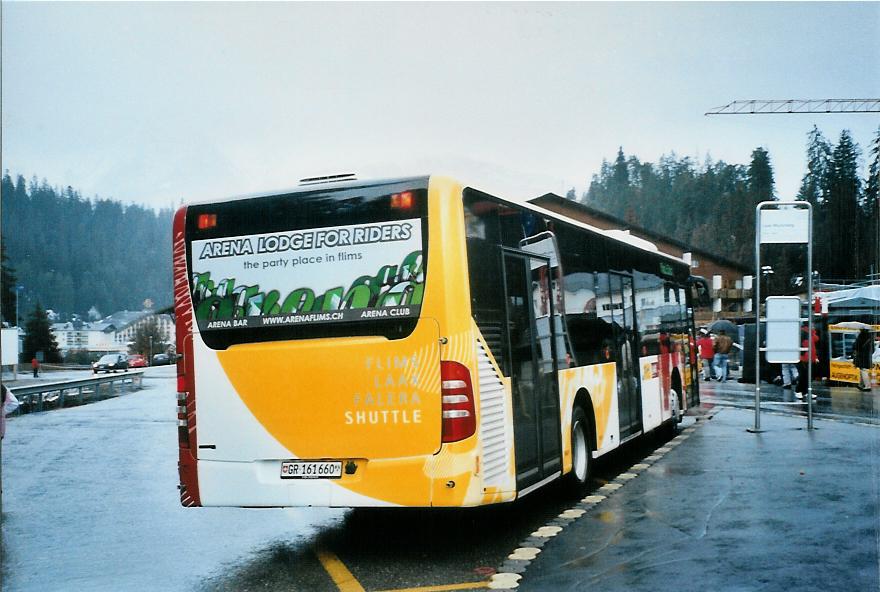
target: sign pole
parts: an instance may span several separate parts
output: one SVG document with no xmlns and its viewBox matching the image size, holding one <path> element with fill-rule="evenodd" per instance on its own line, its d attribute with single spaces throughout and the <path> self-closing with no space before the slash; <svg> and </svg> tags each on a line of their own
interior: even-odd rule
<svg viewBox="0 0 880 592">
<path fill-rule="evenodd" d="M 808 328 L 807 335 L 807 393 L 805 393 L 808 404 L 808 421 L 807 430 L 813 430 L 813 410 L 812 371 L 813 365 L 812 361 L 814 354 L 813 331 L 813 284 L 812 261 L 812 205 L 807 201 L 807 210 L 809 214 L 807 249 L 807 286 L 808 290 L 806 311 Z"/>
<path fill-rule="evenodd" d="M 760 363 L 762 351 L 767 351 L 770 359 L 770 348 L 761 346 L 761 279 L 764 275 L 761 263 L 761 244 L 788 244 L 797 243 L 806 244 L 807 250 L 807 318 L 802 318 L 799 305 L 796 318 L 800 327 L 803 321 L 807 321 L 807 332 L 806 347 L 802 347 L 798 336 L 794 346 L 787 346 L 783 344 L 781 349 L 774 347 L 773 354 L 774 361 L 799 360 L 800 356 L 794 354 L 807 355 L 806 370 L 807 393 L 803 393 L 807 400 L 808 431 L 814 429 L 812 397 L 813 320 L 812 305 L 813 300 L 812 247 L 812 205 L 805 201 L 765 201 L 756 205 L 755 236 L 755 265 L 756 271 L 755 310 L 756 329 L 755 360 L 755 426 L 750 432 L 761 432 L 760 425 Z M 771 321 L 791 323 L 793 319 L 770 319 L 769 311 L 766 315 L 769 346 Z M 772 337 L 778 337 L 775 328 Z M 779 206 L 787 206 L 782 210 Z"/>
<path fill-rule="evenodd" d="M 760 329 L 761 293 L 761 283 L 762 275 L 760 254 L 761 236 L 761 206 L 768 202 L 762 202 L 756 206 L 755 229 L 755 266 L 756 272 L 755 279 L 756 283 L 755 300 L 756 338 L 755 351 L 755 413 L 754 428 L 747 431 L 755 433 L 761 433 L 760 422 L 760 357 L 761 333 Z"/>
</svg>

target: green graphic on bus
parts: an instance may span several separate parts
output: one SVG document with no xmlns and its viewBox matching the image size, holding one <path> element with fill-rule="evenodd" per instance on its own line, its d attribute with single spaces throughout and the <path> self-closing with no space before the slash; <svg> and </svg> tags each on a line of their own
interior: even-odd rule
<svg viewBox="0 0 880 592">
<path fill-rule="evenodd" d="M 192 280 L 193 289 L 192 293 L 196 319 L 207 328 L 249 327 L 309 321 L 350 320 L 386 316 L 380 313 L 353 315 L 328 315 L 314 314 L 338 311 L 365 311 L 395 307 L 395 317 L 417 315 L 424 295 L 424 263 L 422 250 L 414 250 L 407 254 L 398 265 L 383 265 L 372 275 L 362 275 L 348 284 L 337 285 L 322 291 L 306 285 L 286 292 L 256 283 L 237 282 L 235 277 L 216 278 L 210 271 L 193 273 Z M 234 323 L 230 321 L 252 317 L 272 317 L 278 315 L 307 315 L 299 319 L 292 317 L 285 323 L 260 322 L 256 324 L 246 322 Z M 229 321 L 216 323 L 212 321 Z"/>
</svg>

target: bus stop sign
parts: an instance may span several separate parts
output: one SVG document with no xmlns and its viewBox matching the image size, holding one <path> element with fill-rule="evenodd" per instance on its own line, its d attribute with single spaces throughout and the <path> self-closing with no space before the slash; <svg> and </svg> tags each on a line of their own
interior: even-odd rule
<svg viewBox="0 0 880 592">
<path fill-rule="evenodd" d="M 801 305 L 799 297 L 767 297 L 766 302 L 766 348 L 765 352 L 767 363 L 798 363 L 800 356 L 800 309 Z"/>
</svg>

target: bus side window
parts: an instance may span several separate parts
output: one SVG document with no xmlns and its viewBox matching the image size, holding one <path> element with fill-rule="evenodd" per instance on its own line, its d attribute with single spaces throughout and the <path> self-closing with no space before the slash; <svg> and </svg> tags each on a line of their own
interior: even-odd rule
<svg viewBox="0 0 880 592">
<path fill-rule="evenodd" d="M 500 253 L 497 246 L 486 240 L 478 238 L 467 238 L 468 273 L 470 280 L 471 305 L 473 318 L 497 363 L 505 374 L 509 375 L 504 334 L 505 310 L 503 280 L 500 263 Z"/>
<path fill-rule="evenodd" d="M 637 318 L 637 324 L 640 340 L 640 356 L 656 355 L 660 353 L 661 343 L 661 331 L 668 331 L 669 314 L 668 293 L 668 287 L 664 287 L 664 281 L 658 276 L 642 272 L 635 272 L 634 277 Z"/>
</svg>

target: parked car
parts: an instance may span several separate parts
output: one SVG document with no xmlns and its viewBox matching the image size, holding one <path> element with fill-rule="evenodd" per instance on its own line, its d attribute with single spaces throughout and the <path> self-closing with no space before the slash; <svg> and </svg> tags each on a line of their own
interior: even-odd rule
<svg viewBox="0 0 880 592">
<path fill-rule="evenodd" d="M 128 356 L 128 368 L 142 368 L 147 366 L 147 362 L 144 356 L 139 354 L 133 354 Z"/>
<path fill-rule="evenodd" d="M 164 353 L 154 354 L 152 361 L 152 366 L 165 365 L 170 364 L 172 360 L 170 355 Z"/>
<path fill-rule="evenodd" d="M 118 370 L 127 371 L 129 366 L 128 361 L 128 356 L 124 354 L 106 354 L 100 358 L 97 362 L 93 364 L 93 372 L 97 373 L 102 371 L 107 372 L 115 372 Z"/>
</svg>

